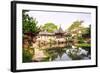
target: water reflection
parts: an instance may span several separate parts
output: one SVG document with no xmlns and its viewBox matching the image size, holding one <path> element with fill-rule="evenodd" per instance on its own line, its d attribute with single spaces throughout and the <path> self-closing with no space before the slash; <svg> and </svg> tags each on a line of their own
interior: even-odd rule
<svg viewBox="0 0 100 73">
<path fill-rule="evenodd" d="M 53 44 L 43 45 L 39 45 L 37 49 L 36 46 L 34 49 L 35 51 L 32 61 L 36 62 L 51 61 L 60 61 L 75 60 L 86 60 L 91 59 L 90 51 L 90 47 L 86 47 L 85 50 L 83 47 L 79 47 L 75 46 L 70 43 L 61 43 L 59 44 Z"/>
</svg>

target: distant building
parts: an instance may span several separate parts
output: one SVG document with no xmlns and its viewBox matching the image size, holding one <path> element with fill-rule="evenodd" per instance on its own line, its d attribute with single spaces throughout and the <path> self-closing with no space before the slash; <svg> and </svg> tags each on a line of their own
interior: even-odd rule
<svg viewBox="0 0 100 73">
<path fill-rule="evenodd" d="M 64 32 L 60 26 L 59 29 L 55 31 L 55 34 L 56 38 L 64 38 L 65 36 L 64 37 Z"/>
<path fill-rule="evenodd" d="M 65 38 L 66 37 L 66 33 L 63 31 L 61 27 L 59 27 L 59 29 L 52 33 L 45 31 L 39 32 L 39 34 L 37 36 L 37 40 L 42 40 L 47 41 L 49 39 L 55 40 L 55 42 L 58 38 L 58 40 L 63 39 L 65 41 L 64 37 Z"/>
</svg>

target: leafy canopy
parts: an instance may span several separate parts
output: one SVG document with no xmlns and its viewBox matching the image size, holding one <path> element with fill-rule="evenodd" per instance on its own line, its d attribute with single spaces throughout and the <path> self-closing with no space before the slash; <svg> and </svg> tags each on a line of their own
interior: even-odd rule
<svg viewBox="0 0 100 73">
<path fill-rule="evenodd" d="M 55 32 L 53 31 L 57 30 L 57 26 L 53 23 L 48 23 L 44 24 L 43 28 L 42 26 L 43 30 L 46 30 L 48 32 Z"/>
<path fill-rule="evenodd" d="M 72 30 L 78 28 L 79 28 L 80 24 L 81 26 L 81 21 L 77 21 L 73 22 L 73 23 L 68 29 L 68 30 Z"/>
<path fill-rule="evenodd" d="M 25 10 L 23 10 L 22 15 L 23 13 L 23 22 L 22 20 L 23 24 L 23 32 L 25 33 L 29 33 L 29 32 L 33 33 L 37 32 L 37 26 L 36 26 L 38 22 L 37 23 L 36 19 L 31 17 L 27 14 L 25 13 L 29 11 Z"/>
</svg>

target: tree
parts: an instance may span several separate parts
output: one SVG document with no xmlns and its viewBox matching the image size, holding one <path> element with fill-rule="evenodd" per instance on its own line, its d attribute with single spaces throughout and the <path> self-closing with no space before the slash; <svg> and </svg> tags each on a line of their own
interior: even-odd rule
<svg viewBox="0 0 100 73">
<path fill-rule="evenodd" d="M 73 23 L 68 29 L 69 31 L 73 30 L 77 28 L 79 28 L 80 24 L 81 26 L 82 21 L 77 21 L 73 22 Z"/>
<path fill-rule="evenodd" d="M 48 23 L 44 24 L 44 26 L 42 28 L 42 29 L 47 31 L 48 32 L 55 32 L 53 31 L 57 30 L 57 26 L 53 23 Z"/>
<path fill-rule="evenodd" d="M 36 18 L 33 18 L 31 17 L 27 14 L 25 13 L 29 11 L 28 10 L 24 10 L 22 11 L 23 17 L 23 22 L 22 20 L 23 24 L 23 33 L 36 33 L 37 31 L 37 26 L 36 26 L 38 22 L 37 23 Z"/>
<path fill-rule="evenodd" d="M 91 36 L 91 26 L 90 24 L 88 28 L 85 28 L 84 32 L 85 31 L 82 35 L 84 37 L 86 37 L 90 38 Z"/>
</svg>

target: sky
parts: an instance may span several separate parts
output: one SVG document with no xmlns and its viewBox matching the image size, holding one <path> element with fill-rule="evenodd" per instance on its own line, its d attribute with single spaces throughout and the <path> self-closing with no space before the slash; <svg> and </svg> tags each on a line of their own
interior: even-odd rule
<svg viewBox="0 0 100 73">
<path fill-rule="evenodd" d="M 58 12 L 44 11 L 34 11 L 32 10 L 26 13 L 29 14 L 30 17 L 36 18 L 36 19 L 38 22 L 38 26 L 43 25 L 46 23 L 51 22 L 58 26 L 59 28 L 61 26 L 62 29 L 65 30 L 70 27 L 73 22 L 79 20 L 80 21 L 81 20 L 85 21 L 84 22 L 82 25 L 86 27 L 88 27 L 91 23 L 91 14 L 90 13 L 86 13 L 72 12 Z"/>
</svg>

